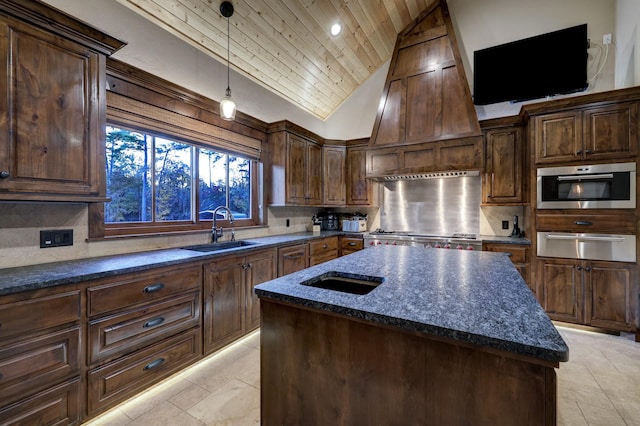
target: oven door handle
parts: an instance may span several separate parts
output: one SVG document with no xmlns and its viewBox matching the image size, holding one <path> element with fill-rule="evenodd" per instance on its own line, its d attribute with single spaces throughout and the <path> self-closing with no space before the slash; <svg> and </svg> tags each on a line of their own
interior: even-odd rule
<svg viewBox="0 0 640 426">
<path fill-rule="evenodd" d="M 616 242 L 621 242 L 626 241 L 624 237 L 599 236 L 579 236 L 561 235 L 549 234 L 545 237 L 549 240 L 572 240 L 593 241 Z"/>
<path fill-rule="evenodd" d="M 574 175 L 558 176 L 556 181 L 566 181 L 585 180 L 589 180 L 612 179 L 614 177 L 612 173 L 604 174 L 582 175 Z"/>
</svg>

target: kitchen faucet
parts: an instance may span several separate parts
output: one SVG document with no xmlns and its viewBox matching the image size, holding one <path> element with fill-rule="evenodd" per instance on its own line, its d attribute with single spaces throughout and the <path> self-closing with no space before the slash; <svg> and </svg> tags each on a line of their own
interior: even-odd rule
<svg viewBox="0 0 640 426">
<path fill-rule="evenodd" d="M 221 227 L 218 229 L 216 225 L 216 218 L 218 210 L 224 209 L 228 212 L 229 218 L 229 223 L 234 223 L 234 218 L 230 209 L 225 206 L 218 206 L 213 212 L 212 235 L 212 242 L 217 244 L 218 238 L 222 237 L 223 233 L 223 228 Z"/>
</svg>

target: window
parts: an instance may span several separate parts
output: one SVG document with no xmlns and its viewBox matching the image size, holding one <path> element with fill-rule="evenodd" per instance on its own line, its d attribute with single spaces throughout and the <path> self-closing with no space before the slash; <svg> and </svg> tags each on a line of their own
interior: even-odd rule
<svg viewBox="0 0 640 426">
<path fill-rule="evenodd" d="M 167 137 L 114 125 L 108 125 L 106 131 L 106 178 L 107 196 L 112 200 L 104 204 L 105 235 L 162 232 L 210 228 L 214 210 L 219 206 L 226 206 L 231 210 L 235 220 L 233 226 L 253 225 L 258 223 L 256 202 L 257 162 L 247 158 Z M 229 219 L 225 214 L 218 213 L 217 219 L 222 226 Z"/>
</svg>

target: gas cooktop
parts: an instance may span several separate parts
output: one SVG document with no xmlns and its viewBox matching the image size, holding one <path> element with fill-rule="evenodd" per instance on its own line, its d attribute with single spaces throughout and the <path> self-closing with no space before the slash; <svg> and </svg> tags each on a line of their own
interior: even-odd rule
<svg viewBox="0 0 640 426">
<path fill-rule="evenodd" d="M 469 233 L 454 233 L 446 235 L 438 234 L 431 234 L 419 233 L 408 231 L 390 231 L 379 228 L 374 231 L 370 232 L 371 235 L 385 235 L 403 237 L 434 238 L 449 238 L 470 240 L 477 239 L 477 235 Z"/>
</svg>

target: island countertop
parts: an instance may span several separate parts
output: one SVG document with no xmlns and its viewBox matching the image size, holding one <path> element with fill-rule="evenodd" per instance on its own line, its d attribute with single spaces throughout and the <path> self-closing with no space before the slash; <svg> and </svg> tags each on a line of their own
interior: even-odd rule
<svg viewBox="0 0 640 426">
<path fill-rule="evenodd" d="M 469 344 L 525 356 L 543 361 L 555 363 L 568 360 L 568 347 L 505 253 L 427 249 L 419 247 L 391 246 L 378 246 L 327 262 L 256 286 L 255 291 L 260 298 L 285 302 L 355 318 L 365 321 Z M 353 274 L 384 277 L 385 281 L 367 294 L 360 295 L 302 285 L 301 282 L 331 271 Z"/>
</svg>

